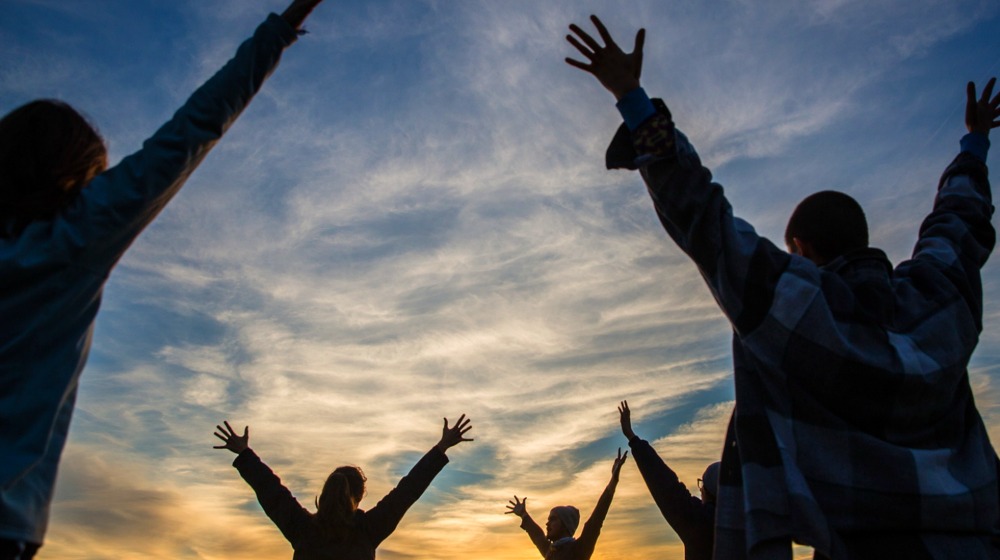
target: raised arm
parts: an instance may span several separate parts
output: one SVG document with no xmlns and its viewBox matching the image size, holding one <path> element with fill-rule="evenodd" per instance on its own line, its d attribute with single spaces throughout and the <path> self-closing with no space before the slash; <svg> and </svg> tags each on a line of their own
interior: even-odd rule
<svg viewBox="0 0 1000 560">
<path fill-rule="evenodd" d="M 738 332 L 747 332 L 758 325 L 771 305 L 775 283 L 790 261 L 789 255 L 758 235 L 750 225 L 735 217 L 721 186 L 713 182 L 711 172 L 702 166 L 699 158 L 685 137 L 676 130 L 670 114 L 664 105 L 657 106 L 638 85 L 638 78 L 629 82 L 622 77 L 637 74 L 637 59 L 641 62 L 641 41 L 637 35 L 637 53 L 623 54 L 601 25 L 597 29 L 606 42 L 603 47 L 572 26 L 587 46 L 583 49 L 578 41 L 569 41 L 593 63 L 589 65 L 573 64 L 589 72 L 618 97 L 628 86 L 633 88 L 619 97 L 618 108 L 625 122 L 608 150 L 609 165 L 640 169 L 661 223 L 680 248 L 689 255 L 698 267 L 710 289 Z M 629 154 L 628 161 L 618 162 L 621 154 Z"/>
<path fill-rule="evenodd" d="M 376 506 L 366 512 L 373 538 L 376 544 L 388 537 L 395 529 L 408 509 L 415 503 L 448 461 L 446 450 L 462 442 L 474 440 L 463 437 L 471 428 L 469 419 L 462 414 L 452 427 L 446 417 L 440 440 L 418 462 L 393 490 L 388 493 Z"/>
<path fill-rule="evenodd" d="M 627 401 L 622 401 L 618 407 L 623 432 L 626 436 L 636 464 L 651 495 L 664 518 L 683 540 L 703 534 L 706 527 L 711 534 L 713 507 L 709 507 L 691 493 L 648 442 L 638 437 L 631 428 L 630 410 Z"/>
<path fill-rule="evenodd" d="M 520 526 L 528 535 L 530 539 L 543 557 L 547 556 L 551 547 L 551 543 L 546 537 L 544 532 L 531 517 L 526 508 L 527 496 L 522 500 L 515 495 L 514 500 L 510 501 L 505 514 L 513 514 L 521 519 Z"/>
<path fill-rule="evenodd" d="M 619 479 L 620 471 L 628 456 L 628 451 L 623 452 L 619 447 L 617 456 L 612 465 L 611 479 L 599 499 L 590 517 L 584 526 L 577 541 L 577 550 L 585 557 L 589 557 L 589 553 L 593 552 L 604 521 L 610 508 Z"/>
<path fill-rule="evenodd" d="M 73 250 L 79 251 L 86 264 L 100 270 L 110 269 L 135 238 L 177 192 L 190 175 L 245 108 L 277 65 L 284 49 L 293 43 L 298 36 L 296 28 L 319 2 L 296 0 L 289 7 L 284 18 L 272 14 L 239 49 L 227 64 L 193 93 L 172 118 L 144 142 L 141 149 L 91 181 L 65 211 L 55 230 Z"/>
<path fill-rule="evenodd" d="M 943 272 L 944 276 L 957 288 L 971 310 L 980 331 L 982 316 L 982 290 L 980 272 L 995 245 L 995 232 L 991 220 L 993 212 L 992 195 L 985 163 L 989 146 L 988 136 L 991 129 L 1000 126 L 1000 93 L 992 97 L 995 77 L 987 83 L 978 99 L 972 81 L 967 86 L 966 126 L 969 132 L 961 141 L 961 152 L 946 169 L 940 181 L 933 210 L 922 223 L 913 256 L 916 261 L 930 264 Z M 910 263 L 904 263 L 899 270 L 906 271 Z"/>
<path fill-rule="evenodd" d="M 316 6 L 324 0 L 294 0 L 286 9 L 281 16 L 293 29 L 299 29 L 305 20 Z"/>
<path fill-rule="evenodd" d="M 281 482 L 280 478 L 265 464 L 260 459 L 249 446 L 248 426 L 241 437 L 225 420 L 224 427 L 217 425 L 214 435 L 223 441 L 223 445 L 212 447 L 216 449 L 227 449 L 238 455 L 232 465 L 238 469 L 241 476 L 253 489 L 264 512 L 275 524 L 288 541 L 294 546 L 298 541 L 302 529 L 310 521 L 311 515 Z"/>
</svg>

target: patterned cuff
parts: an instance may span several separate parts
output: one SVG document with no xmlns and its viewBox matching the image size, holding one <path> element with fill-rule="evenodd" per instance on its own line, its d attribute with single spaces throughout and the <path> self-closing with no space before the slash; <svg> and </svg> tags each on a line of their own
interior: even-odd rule
<svg viewBox="0 0 1000 560">
<path fill-rule="evenodd" d="M 676 158 L 676 141 L 674 125 L 669 115 L 657 113 L 645 121 L 632 135 L 633 144 L 639 159 Z"/>
</svg>

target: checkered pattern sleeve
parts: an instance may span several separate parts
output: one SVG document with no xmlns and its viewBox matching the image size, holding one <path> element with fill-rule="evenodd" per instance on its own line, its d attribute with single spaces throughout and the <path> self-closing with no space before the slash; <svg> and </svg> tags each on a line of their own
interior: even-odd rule
<svg viewBox="0 0 1000 560">
<path fill-rule="evenodd" d="M 700 159 L 683 134 L 676 130 L 668 114 L 659 113 L 648 119 L 633 135 L 633 141 L 640 158 L 648 153 L 651 162 L 640 168 L 659 219 L 666 230 L 682 250 L 692 258 L 722 309 L 739 333 L 750 332 L 759 325 L 770 306 L 778 279 L 788 265 L 789 255 L 758 235 L 751 225 L 735 216 L 721 186 L 713 181 L 711 172 L 701 165 Z"/>
</svg>

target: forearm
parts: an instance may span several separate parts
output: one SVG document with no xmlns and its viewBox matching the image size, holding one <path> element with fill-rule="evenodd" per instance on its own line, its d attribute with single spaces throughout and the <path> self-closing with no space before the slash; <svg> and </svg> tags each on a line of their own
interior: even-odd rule
<svg viewBox="0 0 1000 560">
<path fill-rule="evenodd" d="M 256 29 L 254 35 L 240 46 L 235 55 L 226 65 L 194 92 L 180 109 L 144 143 L 142 149 L 99 176 L 88 186 L 67 213 L 67 220 L 74 222 L 83 231 L 82 237 L 102 240 L 94 245 L 97 258 L 106 257 L 115 261 L 137 234 L 150 222 L 177 191 L 248 104 L 277 64 L 284 49 L 294 41 L 297 35 L 280 17 L 272 15 Z"/>
<path fill-rule="evenodd" d="M 280 16 L 294 29 L 299 29 L 320 0 L 294 0 Z"/>
<path fill-rule="evenodd" d="M 308 511 L 304 510 L 292 494 L 282 483 L 279 477 L 265 464 L 259 458 L 252 449 L 247 448 L 237 456 L 232 465 L 237 468 L 241 476 L 254 491 L 263 510 L 289 541 L 295 543 L 297 532 L 304 519 L 309 517 Z"/>
<path fill-rule="evenodd" d="M 932 264 L 957 288 L 972 311 L 980 329 L 982 313 L 982 290 L 980 272 L 995 246 L 996 236 L 992 222 L 993 206 L 987 168 L 984 162 L 989 143 L 985 137 L 976 138 L 974 133 L 963 138 L 962 151 L 951 163 L 942 176 L 932 212 L 923 221 L 913 256 L 915 260 Z"/>
</svg>

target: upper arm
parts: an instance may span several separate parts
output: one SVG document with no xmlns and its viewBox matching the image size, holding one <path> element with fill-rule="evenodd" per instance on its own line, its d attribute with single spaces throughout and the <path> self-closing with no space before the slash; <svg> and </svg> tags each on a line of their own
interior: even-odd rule
<svg viewBox="0 0 1000 560">
<path fill-rule="evenodd" d="M 702 510 L 704 506 L 700 500 L 694 497 L 680 481 L 676 475 L 647 442 L 640 440 L 631 445 L 634 459 L 653 499 L 664 518 L 678 534 L 686 532 L 686 527 L 701 524 L 703 517 Z"/>
<path fill-rule="evenodd" d="M 710 171 L 702 166 L 699 158 L 685 138 L 670 127 L 669 134 L 677 134 L 676 156 L 660 158 L 640 168 L 654 205 L 657 215 L 667 232 L 683 251 L 694 261 L 716 300 L 737 331 L 742 334 L 750 331 L 760 324 L 770 308 L 778 280 L 790 261 L 789 255 L 758 234 L 750 224 L 736 217 L 720 185 L 714 182 Z M 664 117 L 658 114 L 642 126 L 656 126 L 655 121 Z"/>
<path fill-rule="evenodd" d="M 371 509 L 367 511 L 366 515 L 376 543 L 380 542 L 390 535 L 395 529 L 408 509 L 416 502 L 447 462 L 447 457 L 437 449 L 432 449 L 417 462 L 407 475 L 402 478 L 395 488 L 391 491 Z"/>
<path fill-rule="evenodd" d="M 265 464 L 254 455 L 244 459 L 238 458 L 238 468 L 241 475 L 253 489 L 263 510 L 279 529 L 289 542 L 294 545 L 307 523 L 311 522 L 312 514 L 302 507 L 295 497 L 281 482 L 279 477 Z"/>
<path fill-rule="evenodd" d="M 96 264 L 113 265 L 136 237 L 165 206 L 247 105 L 276 65 L 284 48 L 294 41 L 295 32 L 275 15 L 256 29 L 254 36 L 243 43 L 229 62 L 191 95 L 182 107 L 143 144 L 142 148 L 96 178 L 82 189 L 76 199 L 58 219 L 58 227 L 68 243 L 78 243 L 83 256 Z"/>
<path fill-rule="evenodd" d="M 988 258 L 995 244 L 995 231 L 991 222 L 993 211 L 992 199 L 985 165 L 977 158 L 967 153 L 962 153 L 955 159 L 942 176 L 932 212 L 922 223 L 918 240 L 914 249 L 913 259 L 929 264 L 939 270 L 959 291 L 978 317 L 981 317 L 982 292 L 980 270 Z"/>
<path fill-rule="evenodd" d="M 530 515 L 526 515 L 522 518 L 521 527 L 528 535 L 530 539 L 543 557 L 548 555 L 551 545 L 541 528 L 537 524 Z"/>
</svg>

